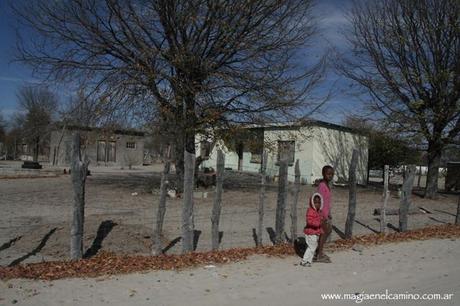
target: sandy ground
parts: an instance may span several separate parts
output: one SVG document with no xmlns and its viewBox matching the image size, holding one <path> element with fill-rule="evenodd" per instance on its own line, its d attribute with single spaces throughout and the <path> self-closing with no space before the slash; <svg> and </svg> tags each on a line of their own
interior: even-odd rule
<svg viewBox="0 0 460 306">
<path fill-rule="evenodd" d="M 388 289 L 388 294 L 453 294 L 449 300 L 365 300 L 360 304 L 371 305 L 460 305 L 460 266 L 457 261 L 460 256 L 460 240 L 446 240 L 417 241 L 366 248 L 361 253 L 351 250 L 331 254 L 332 264 L 315 264 L 310 268 L 298 266 L 298 257 L 272 258 L 258 256 L 242 262 L 209 268 L 203 267 L 178 271 L 156 271 L 140 274 L 113 276 L 94 279 L 66 279 L 54 281 L 13 280 L 0 283 L 0 304 L 35 305 L 191 305 L 287 305 L 357 305 L 356 300 L 323 300 L 321 294 L 351 294 L 362 293 L 364 298 L 367 294 L 384 294 Z"/>
<path fill-rule="evenodd" d="M 44 178 L 0 179 L 0 265 L 5 265 L 68 258 L 72 197 L 70 176 L 64 175 L 58 177 Z M 155 212 L 158 201 L 159 172 L 161 165 L 157 166 L 124 171 L 102 167 L 92 169 L 93 176 L 88 177 L 87 184 L 85 216 L 85 237 L 84 246 L 87 256 L 93 255 L 101 249 L 121 253 L 150 254 L 151 238 Z M 245 177 L 235 172 L 224 184 L 223 204 L 220 227 L 223 233 L 221 248 L 255 246 L 253 233 L 257 220 L 257 210 L 259 199 L 257 177 Z M 457 196 L 441 194 L 439 200 L 433 201 L 414 196 L 413 204 L 427 209 L 433 213 L 412 215 L 409 219 L 409 228 L 417 228 L 429 225 L 453 222 L 457 205 Z M 354 226 L 354 234 L 367 234 L 379 231 L 379 219 L 372 214 L 374 209 L 381 205 L 381 189 L 370 187 L 358 189 L 356 222 Z M 195 227 L 197 231 L 197 250 L 209 250 L 211 243 L 211 225 L 210 218 L 213 199 L 212 189 L 208 189 L 208 198 L 195 199 Z M 181 235 L 180 224 L 182 200 L 168 198 L 164 229 L 164 246 L 170 245 L 168 253 L 180 253 L 181 243 L 170 243 Z M 348 201 L 348 190 L 343 188 L 334 188 L 333 193 L 333 221 L 338 231 L 333 233 L 331 239 L 338 239 L 337 232 L 343 230 L 346 217 Z M 264 225 L 268 229 L 264 233 L 263 242 L 270 245 L 269 228 L 274 228 L 276 200 L 276 184 L 267 190 L 267 196 Z M 308 198 L 314 189 L 310 186 L 302 186 L 298 211 L 298 231 L 300 235 L 305 222 L 304 217 Z M 396 208 L 400 205 L 397 191 L 393 191 L 389 204 L 389 208 Z M 290 205 L 292 198 L 290 194 L 288 201 L 286 216 L 286 230 L 289 234 L 290 218 Z M 388 221 L 394 228 L 398 226 L 398 216 L 389 216 Z"/>
</svg>

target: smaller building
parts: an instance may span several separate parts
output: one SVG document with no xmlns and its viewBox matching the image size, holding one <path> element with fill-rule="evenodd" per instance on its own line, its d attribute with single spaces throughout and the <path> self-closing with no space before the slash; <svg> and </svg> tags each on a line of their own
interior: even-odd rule
<svg viewBox="0 0 460 306">
<path fill-rule="evenodd" d="M 321 169 L 325 165 L 332 165 L 335 169 L 335 180 L 339 182 L 347 182 L 350 163 L 353 150 L 358 150 L 357 180 L 359 184 L 367 184 L 368 146 L 368 138 L 357 131 L 347 127 L 321 121 L 312 120 L 301 124 L 269 124 L 262 126 L 243 127 L 240 132 L 232 133 L 224 139 L 211 136 L 197 135 L 197 150 L 204 160 L 201 165 L 202 168 L 215 167 L 218 149 L 222 149 L 226 155 L 225 168 L 233 170 L 256 173 L 260 171 L 263 150 L 268 153 L 267 167 L 266 172 L 269 176 L 277 177 L 279 169 L 279 161 L 285 158 L 288 162 L 288 180 L 293 182 L 295 175 L 294 165 L 297 159 L 299 163 L 302 183 L 313 183 L 322 177 Z"/>
<path fill-rule="evenodd" d="M 143 165 L 144 151 L 145 133 L 140 131 L 132 130 L 110 129 L 74 126 L 56 127 L 51 133 L 50 148 L 50 164 L 62 166 L 69 166 L 71 162 L 72 142 L 72 136 L 74 131 L 80 131 L 82 139 L 82 150 L 89 159 L 91 165 L 104 166 L 112 166 L 129 167 Z"/>
</svg>

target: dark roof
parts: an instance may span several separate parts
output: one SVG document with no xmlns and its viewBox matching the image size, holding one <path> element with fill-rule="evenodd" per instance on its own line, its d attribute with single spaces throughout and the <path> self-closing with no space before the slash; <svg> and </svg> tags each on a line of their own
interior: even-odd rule
<svg viewBox="0 0 460 306">
<path fill-rule="evenodd" d="M 146 133 L 144 131 L 140 131 L 132 129 L 125 129 L 111 128 L 93 127 L 85 126 L 71 125 L 67 125 L 66 124 L 65 129 L 70 130 L 90 131 L 107 132 L 120 135 L 142 136 L 145 136 Z M 61 129 L 64 128 L 64 124 L 62 123 L 57 123 L 56 126 L 57 129 Z"/>
</svg>

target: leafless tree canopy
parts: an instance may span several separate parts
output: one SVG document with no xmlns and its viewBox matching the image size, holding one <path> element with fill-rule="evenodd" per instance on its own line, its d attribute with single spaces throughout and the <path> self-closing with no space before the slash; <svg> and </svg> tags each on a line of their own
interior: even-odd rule
<svg viewBox="0 0 460 306">
<path fill-rule="evenodd" d="M 29 144 L 34 146 L 34 158 L 37 158 L 39 149 L 38 147 L 46 142 L 47 137 L 50 130 L 50 126 L 53 120 L 53 116 L 56 114 L 56 110 L 58 103 L 57 97 L 48 88 L 39 86 L 29 86 L 31 85 L 20 88 L 17 94 L 17 97 L 20 108 L 24 111 L 24 115 L 17 118 L 21 125 L 22 133 L 24 138 Z"/>
<path fill-rule="evenodd" d="M 352 27 L 349 39 L 353 46 L 353 54 L 346 58 L 340 69 L 346 76 L 363 86 L 373 99 L 373 107 L 382 114 L 386 122 L 405 135 L 422 135 L 428 145 L 429 168 L 427 193 L 431 196 L 436 192 L 437 178 L 440 155 L 444 146 L 459 139 L 460 125 L 460 2 L 456 0 L 422 0 L 418 1 L 400 0 L 384 0 L 382 1 L 356 1 L 350 15 L 350 20 Z"/>
<path fill-rule="evenodd" d="M 322 78 L 324 70 L 323 59 L 313 65 L 304 57 L 296 56 L 306 52 L 307 43 L 316 30 L 312 14 L 312 4 L 310 0 L 79 0 L 54 1 L 36 0 L 13 6 L 16 13 L 35 35 L 31 41 L 19 40 L 19 60 L 31 64 L 38 72 L 45 73 L 51 79 L 84 84 L 98 94 L 105 109 L 123 110 L 149 117 L 156 116 L 162 128 L 172 135 L 175 142 L 175 160 L 177 179 L 183 171 L 183 149 L 195 154 L 195 134 L 209 129 L 239 123 L 249 123 L 299 118 L 308 114 L 318 106 L 311 97 L 312 90 Z"/>
<path fill-rule="evenodd" d="M 306 61 L 296 61 L 295 56 L 313 34 L 314 25 L 311 13 L 311 1 L 299 0 L 272 1 L 198 0 L 160 0 L 140 1 L 104 0 L 100 1 L 84 0 L 69 0 L 65 1 L 30 1 L 14 7 L 23 22 L 31 27 L 37 34 L 31 42 L 23 40 L 19 45 L 20 59 L 31 64 L 40 72 L 44 72 L 51 78 L 73 82 L 91 82 L 95 90 L 106 95 L 105 103 L 112 103 L 118 106 L 140 107 L 139 101 L 155 102 L 156 110 L 175 119 L 176 124 L 198 127 L 225 121 L 251 122 L 261 118 L 279 119 L 281 115 L 306 113 L 306 95 L 322 76 L 321 63 L 312 67 L 306 67 Z M 136 102 L 128 101 L 127 97 L 135 97 Z"/>
</svg>

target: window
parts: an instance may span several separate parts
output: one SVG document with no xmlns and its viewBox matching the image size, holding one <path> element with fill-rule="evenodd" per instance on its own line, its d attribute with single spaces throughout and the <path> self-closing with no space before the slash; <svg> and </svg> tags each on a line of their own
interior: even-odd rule
<svg viewBox="0 0 460 306">
<path fill-rule="evenodd" d="M 253 153 L 252 152 L 251 157 L 250 163 L 255 163 L 260 164 L 262 161 L 262 154 L 258 153 Z"/>
<path fill-rule="evenodd" d="M 131 149 L 135 149 L 136 147 L 136 143 L 134 142 L 126 142 L 126 148 Z"/>
<path fill-rule="evenodd" d="M 278 141 L 278 162 L 283 159 L 285 159 L 288 161 L 288 165 L 292 165 L 294 164 L 295 156 L 295 141 Z"/>
</svg>

